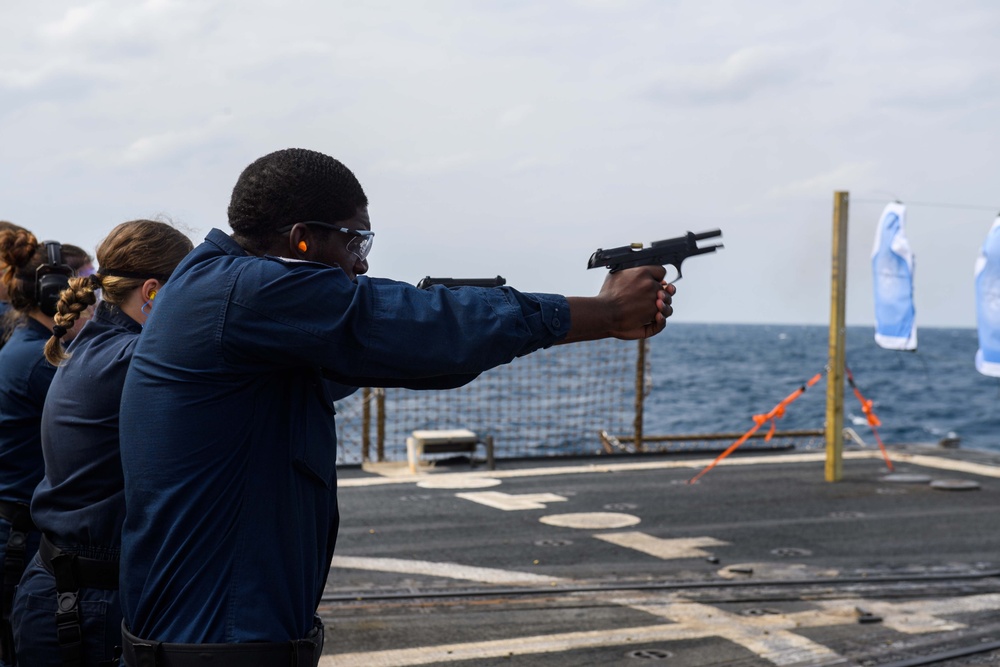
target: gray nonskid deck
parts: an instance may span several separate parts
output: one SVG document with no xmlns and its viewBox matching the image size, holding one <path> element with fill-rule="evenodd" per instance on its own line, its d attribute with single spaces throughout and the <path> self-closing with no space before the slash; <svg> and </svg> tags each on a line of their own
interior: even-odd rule
<svg viewBox="0 0 1000 667">
<path fill-rule="evenodd" d="M 886 466 L 874 452 L 849 452 L 841 483 L 824 482 L 822 454 L 746 455 L 715 469 L 694 486 L 686 483 L 706 460 L 662 457 L 611 458 L 583 461 L 501 462 L 496 471 L 453 469 L 417 476 L 372 474 L 354 468 L 341 471 L 342 523 L 337 555 L 320 611 L 327 625 L 326 665 L 492 664 L 545 665 L 669 664 L 674 665 L 983 664 L 1000 658 L 993 646 L 1000 634 L 1000 459 L 978 452 L 908 450 L 894 453 L 897 473 L 923 474 L 935 480 L 975 480 L 981 487 L 973 491 L 939 491 L 928 483 L 885 482 Z"/>
</svg>

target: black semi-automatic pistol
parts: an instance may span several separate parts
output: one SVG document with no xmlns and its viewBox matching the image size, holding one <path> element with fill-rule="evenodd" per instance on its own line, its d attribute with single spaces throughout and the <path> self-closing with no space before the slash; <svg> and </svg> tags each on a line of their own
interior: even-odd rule
<svg viewBox="0 0 1000 667">
<path fill-rule="evenodd" d="M 479 287 L 498 287 L 506 284 L 506 280 L 499 275 L 494 278 L 473 278 L 469 279 L 441 278 L 435 278 L 428 276 L 422 279 L 417 283 L 416 287 L 422 289 L 426 289 L 434 285 L 442 285 L 449 288 L 466 286 Z"/>
<path fill-rule="evenodd" d="M 721 236 L 721 230 L 715 230 L 699 233 L 688 232 L 685 236 L 652 242 L 650 247 L 645 249 L 641 243 L 609 249 L 599 249 L 589 258 L 588 269 L 607 267 L 612 273 L 627 268 L 649 265 L 670 265 L 678 271 L 675 280 L 682 277 L 681 268 L 682 262 L 688 257 L 716 251 L 722 244 L 698 247 L 697 241 Z"/>
</svg>

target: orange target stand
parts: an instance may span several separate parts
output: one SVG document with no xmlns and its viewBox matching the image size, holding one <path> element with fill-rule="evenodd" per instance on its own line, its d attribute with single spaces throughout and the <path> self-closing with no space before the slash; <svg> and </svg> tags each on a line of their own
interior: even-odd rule
<svg viewBox="0 0 1000 667">
<path fill-rule="evenodd" d="M 831 280 L 831 301 L 829 339 L 829 356 L 826 370 L 827 378 L 827 389 L 825 439 L 826 448 L 825 479 L 829 482 L 841 481 L 843 473 L 843 389 L 846 371 L 852 388 L 875 435 L 889 470 L 894 469 L 876 428 L 881 423 L 872 410 L 872 401 L 866 400 L 857 388 L 846 364 L 845 343 L 845 326 L 847 250 L 848 191 L 834 192 Z M 693 483 L 739 447 L 766 422 L 771 421 L 771 428 L 766 440 L 774 433 L 776 420 L 782 417 L 789 405 L 823 377 L 820 372 L 780 402 L 769 413 L 753 416 L 755 426 L 688 482 Z"/>
<path fill-rule="evenodd" d="M 770 422 L 770 429 L 765 438 L 765 442 L 770 441 L 776 430 L 776 422 L 785 415 L 787 408 L 809 388 L 818 383 L 823 378 L 823 373 L 818 373 L 782 400 L 767 413 L 753 415 L 754 426 L 749 430 L 688 482 L 690 484 L 694 483 L 743 444 L 766 423 Z M 873 410 L 873 401 L 866 399 L 857 387 L 852 374 L 845 363 L 845 367 L 851 387 L 874 434 L 889 470 L 894 470 L 891 461 L 877 430 L 881 423 Z M 832 383 L 828 373 L 828 386 Z"/>
<path fill-rule="evenodd" d="M 858 388 L 850 368 L 845 365 L 848 382 L 854 394 L 860 403 L 862 411 L 865 415 L 868 424 L 872 431 L 887 465 L 889 471 L 893 471 L 893 466 L 883 442 L 878 432 L 877 427 L 881 426 L 881 422 L 873 410 L 873 401 L 865 398 Z"/>
<path fill-rule="evenodd" d="M 753 416 L 754 426 L 688 482 L 689 484 L 693 484 L 700 478 L 743 444 L 762 426 L 770 421 L 771 427 L 764 441 L 770 441 L 776 429 L 776 420 L 784 416 L 787 407 L 804 393 L 806 389 L 817 383 L 822 377 L 822 373 L 818 373 L 807 382 L 790 394 L 767 413 Z"/>
<path fill-rule="evenodd" d="M 825 479 L 829 482 L 841 481 L 843 474 L 843 460 L 844 388 L 845 374 L 874 434 L 889 470 L 893 470 L 892 463 L 877 430 L 881 423 L 872 410 L 873 402 L 864 398 L 846 366 L 845 341 L 846 272 L 847 268 L 847 240 L 849 193 L 845 191 L 834 192 L 829 343 L 829 354 L 827 368 L 827 389 L 825 439 L 826 450 Z M 771 429 L 765 440 L 769 440 L 775 429 L 775 420 L 781 418 L 789 405 L 823 377 L 821 372 L 789 395 L 768 413 L 752 416 L 756 425 L 689 481 L 693 483 L 739 447 L 765 423 L 771 421 Z"/>
</svg>

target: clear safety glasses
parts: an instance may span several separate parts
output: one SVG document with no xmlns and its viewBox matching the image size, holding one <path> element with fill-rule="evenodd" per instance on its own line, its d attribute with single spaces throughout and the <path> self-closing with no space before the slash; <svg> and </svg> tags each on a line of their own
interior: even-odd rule
<svg viewBox="0 0 1000 667">
<path fill-rule="evenodd" d="M 353 237 L 346 245 L 347 250 L 355 255 L 362 261 L 366 259 L 371 250 L 375 233 L 369 230 L 359 230 L 341 227 L 336 225 L 319 221 L 304 221 L 300 224 L 312 225 L 340 232 L 349 235 Z M 294 225 L 289 225 L 276 230 L 280 233 L 286 233 L 291 230 Z"/>
</svg>

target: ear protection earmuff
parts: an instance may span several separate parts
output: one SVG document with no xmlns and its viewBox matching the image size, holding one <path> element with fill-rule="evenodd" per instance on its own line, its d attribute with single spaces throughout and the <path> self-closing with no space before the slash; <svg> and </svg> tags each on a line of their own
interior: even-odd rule
<svg viewBox="0 0 1000 667">
<path fill-rule="evenodd" d="M 71 267 L 63 263 L 61 248 L 61 243 L 54 241 L 44 241 L 48 262 L 39 266 L 36 270 L 35 281 L 35 301 L 45 315 L 52 317 L 57 313 L 57 305 L 61 294 L 68 286 L 69 278 L 73 276 L 75 272 Z"/>
<path fill-rule="evenodd" d="M 300 251 L 305 252 L 307 251 L 308 247 L 305 241 L 304 240 L 299 242 L 297 246 Z"/>
</svg>

